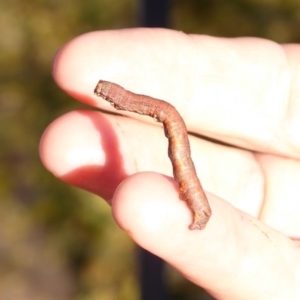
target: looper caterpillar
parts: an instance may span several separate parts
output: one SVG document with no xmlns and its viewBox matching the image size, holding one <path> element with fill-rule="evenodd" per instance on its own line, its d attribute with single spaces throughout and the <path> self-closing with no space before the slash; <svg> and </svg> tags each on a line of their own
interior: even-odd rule
<svg viewBox="0 0 300 300">
<path fill-rule="evenodd" d="M 203 229 L 210 218 L 211 210 L 208 201 L 198 178 L 196 172 L 191 156 L 190 146 L 186 126 L 182 118 L 175 108 L 167 102 L 143 95 L 136 94 L 126 90 L 119 85 L 106 81 L 100 80 L 95 89 L 94 93 L 112 104 L 115 109 L 133 112 L 143 115 L 147 115 L 153 118 L 157 121 L 163 123 L 165 134 L 169 142 L 168 154 L 172 164 L 174 177 L 178 183 L 180 189 L 179 194 L 179 198 L 187 202 L 188 207 L 192 210 L 194 217 L 193 223 L 188 227 L 191 229 Z"/>
</svg>

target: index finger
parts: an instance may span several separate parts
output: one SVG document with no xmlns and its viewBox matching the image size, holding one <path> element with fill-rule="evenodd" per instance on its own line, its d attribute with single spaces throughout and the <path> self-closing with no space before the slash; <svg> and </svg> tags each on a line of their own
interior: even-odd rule
<svg viewBox="0 0 300 300">
<path fill-rule="evenodd" d="M 298 134 L 300 125 L 299 111 L 300 103 L 299 99 L 300 89 L 297 83 L 300 79 L 298 45 L 288 45 L 282 46 L 267 40 L 249 38 L 227 39 L 185 34 L 175 31 L 160 29 L 127 29 L 125 30 L 94 32 L 83 35 L 66 44 L 57 55 L 53 70 L 54 77 L 59 86 L 78 100 L 103 109 L 112 110 L 105 102 L 93 95 L 93 91 L 99 79 L 112 81 L 136 93 L 144 94 L 170 102 L 177 108 L 185 121 L 189 131 L 237 146 L 261 152 L 281 154 L 295 158 L 299 158 L 300 138 Z M 136 115 L 131 115 L 135 118 L 149 119 Z"/>
</svg>

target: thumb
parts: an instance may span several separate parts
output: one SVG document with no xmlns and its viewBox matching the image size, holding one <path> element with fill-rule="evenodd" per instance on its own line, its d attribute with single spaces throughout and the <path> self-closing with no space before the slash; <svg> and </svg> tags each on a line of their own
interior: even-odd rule
<svg viewBox="0 0 300 300">
<path fill-rule="evenodd" d="M 236 209 L 224 200 L 208 194 L 213 213 L 204 230 L 189 230 L 188 226 L 192 221 L 192 214 L 184 202 L 179 200 L 178 195 L 177 185 L 171 178 L 155 173 L 139 173 L 124 180 L 116 191 L 113 200 L 113 213 L 117 222 L 124 230 L 128 232 L 132 239 L 142 247 L 160 257 L 173 266 L 188 279 L 196 284 L 201 286 L 218 299 L 242 300 L 251 299 L 295 299 L 289 296 L 293 290 L 290 285 L 291 279 L 287 274 L 299 264 L 298 253 L 289 239 L 283 235 L 273 230 L 254 218 Z"/>
</svg>

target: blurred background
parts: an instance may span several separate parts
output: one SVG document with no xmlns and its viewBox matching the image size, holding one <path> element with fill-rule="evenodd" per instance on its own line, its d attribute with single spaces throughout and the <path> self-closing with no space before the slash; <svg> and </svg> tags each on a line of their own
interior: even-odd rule
<svg viewBox="0 0 300 300">
<path fill-rule="evenodd" d="M 26 299 L 51 300 L 111 300 L 146 299 L 141 290 L 141 265 L 145 256 L 113 222 L 108 205 L 98 197 L 60 182 L 45 170 L 41 164 L 38 154 L 39 141 L 44 130 L 51 121 L 66 112 L 84 106 L 72 100 L 55 86 L 51 76 L 51 64 L 56 51 L 69 40 L 88 31 L 143 26 L 163 26 L 186 32 L 228 37 L 247 36 L 263 37 L 279 42 L 300 43 L 300 0 L 167 0 L 96 0 L 55 0 L 41 1 L 1 0 L 0 5 L 0 212 L 0 300 Z M 162 274 L 165 293 L 162 299 L 212 299 L 199 288 L 184 279 L 170 267 L 164 266 Z M 162 265 L 157 261 L 159 270 Z"/>
</svg>

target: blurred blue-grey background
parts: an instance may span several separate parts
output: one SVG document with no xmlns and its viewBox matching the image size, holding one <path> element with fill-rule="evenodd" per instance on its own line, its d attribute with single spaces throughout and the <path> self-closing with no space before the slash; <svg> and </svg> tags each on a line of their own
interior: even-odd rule
<svg viewBox="0 0 300 300">
<path fill-rule="evenodd" d="M 0 5 L 0 212 L 0 299 L 63 300 L 122 300 L 148 298 L 141 292 L 144 255 L 113 222 L 109 207 L 97 197 L 81 190 L 68 186 L 55 178 L 44 169 L 39 159 L 38 152 L 39 141 L 43 131 L 52 120 L 64 113 L 83 106 L 65 95 L 54 83 L 51 76 L 51 64 L 56 51 L 69 40 L 88 31 L 142 26 L 164 26 L 189 33 L 196 33 L 227 37 L 246 36 L 264 37 L 279 42 L 300 42 L 300 0 L 171 0 L 165 1 L 149 0 L 69 0 L 59 1 L 55 0 L 41 1 L 1 0 Z M 190 283 L 169 267 L 165 266 L 162 274 L 166 293 L 162 299 L 212 299 L 199 288 Z"/>
</svg>

